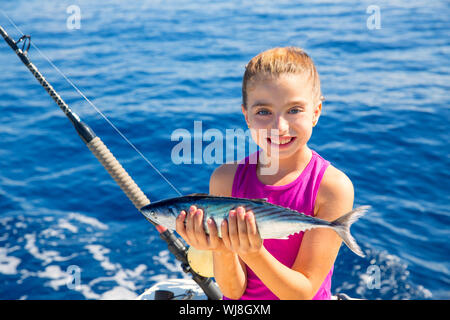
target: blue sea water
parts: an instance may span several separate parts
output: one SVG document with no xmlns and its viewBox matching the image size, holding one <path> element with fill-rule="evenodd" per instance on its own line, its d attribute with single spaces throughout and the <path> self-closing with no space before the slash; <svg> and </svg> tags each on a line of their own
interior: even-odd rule
<svg viewBox="0 0 450 320">
<path fill-rule="evenodd" d="M 101 111 L 181 193 L 207 192 L 210 175 L 218 163 L 207 163 L 175 164 L 170 152 L 179 141 L 171 141 L 171 134 L 178 129 L 186 129 L 197 142 L 203 138 L 194 135 L 194 121 L 201 121 L 203 130 L 216 129 L 225 134 L 227 129 L 247 128 L 240 110 L 242 76 L 246 63 L 259 52 L 275 46 L 300 46 L 313 57 L 320 74 L 325 101 L 322 116 L 309 145 L 349 176 L 355 187 L 355 205 L 371 204 L 371 212 L 352 227 L 352 232 L 366 254 L 365 258 L 358 257 L 343 246 L 336 262 L 332 289 L 357 298 L 372 299 L 450 299 L 450 247 L 449 100 L 450 9 L 447 1 L 410 0 L 406 1 L 213 1 L 156 0 L 140 1 L 15 0 L 2 2 L 2 9 L 33 42 Z M 0 299 L 126 299 L 135 297 L 160 280 L 186 277 L 155 229 L 138 212 L 81 141 L 64 115 L 6 44 L 0 40 Z M 178 195 L 161 177 L 68 83 L 32 46 L 29 54 L 35 64 L 70 106 L 100 137 L 152 201 Z M 21 35 L 0 11 L 0 24 L 15 39 Z M 80 9 L 80 28 L 73 29 L 73 12 L 70 5 Z M 373 6 L 379 10 L 379 28 L 372 28 L 374 15 Z M 79 286 L 71 286 L 74 274 L 79 276 Z"/>
</svg>

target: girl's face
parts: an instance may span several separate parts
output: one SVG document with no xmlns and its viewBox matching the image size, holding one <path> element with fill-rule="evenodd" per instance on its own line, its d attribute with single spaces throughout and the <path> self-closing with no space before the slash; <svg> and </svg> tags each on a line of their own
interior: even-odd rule
<svg viewBox="0 0 450 320">
<path fill-rule="evenodd" d="M 287 158 L 293 155 L 304 147 L 307 143 L 311 136 L 313 127 L 317 122 L 321 112 L 321 103 L 314 104 L 311 84 L 304 76 L 295 74 L 283 74 L 276 77 L 252 81 L 247 92 L 247 110 L 242 106 L 246 121 L 251 130 L 253 139 L 269 156 L 277 154 L 279 159 Z"/>
</svg>

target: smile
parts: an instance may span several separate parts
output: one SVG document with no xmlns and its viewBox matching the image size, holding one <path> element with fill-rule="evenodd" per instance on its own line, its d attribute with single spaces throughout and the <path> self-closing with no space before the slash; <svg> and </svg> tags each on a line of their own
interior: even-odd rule
<svg viewBox="0 0 450 320">
<path fill-rule="evenodd" d="M 272 145 L 276 146 L 279 148 L 285 148 L 292 144 L 295 141 L 296 137 L 289 137 L 287 138 L 276 138 L 272 140 L 271 138 L 267 138 L 268 143 Z"/>
</svg>

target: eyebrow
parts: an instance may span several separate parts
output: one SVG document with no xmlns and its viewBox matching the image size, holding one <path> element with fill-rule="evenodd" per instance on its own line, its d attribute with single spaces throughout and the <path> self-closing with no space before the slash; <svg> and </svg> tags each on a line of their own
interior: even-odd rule
<svg viewBox="0 0 450 320">
<path fill-rule="evenodd" d="M 307 101 L 303 100 L 299 99 L 301 100 L 297 100 L 291 101 L 290 102 L 286 104 L 290 106 L 295 105 L 305 106 L 307 105 Z M 257 101 L 253 104 L 252 104 L 250 108 L 252 108 L 260 106 L 264 106 L 271 107 L 272 105 L 272 104 L 265 101 Z"/>
</svg>

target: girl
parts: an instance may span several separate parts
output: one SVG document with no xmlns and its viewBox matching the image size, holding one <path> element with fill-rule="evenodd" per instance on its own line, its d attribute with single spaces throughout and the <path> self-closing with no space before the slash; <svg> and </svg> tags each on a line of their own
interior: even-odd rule
<svg viewBox="0 0 450 320">
<path fill-rule="evenodd" d="M 354 196 L 353 185 L 346 175 L 331 165 L 307 145 L 321 113 L 322 101 L 319 77 L 311 58 L 300 48 L 273 48 L 261 53 L 252 59 L 246 67 L 242 85 L 243 98 L 242 111 L 253 138 L 260 148 L 258 152 L 246 158 L 238 164 L 223 164 L 214 171 L 210 180 L 210 195 L 248 198 L 267 198 L 269 202 L 329 221 L 335 220 L 352 209 Z M 228 221 L 217 227 L 211 219 L 207 221 L 210 232 L 209 237 L 202 229 L 203 212 L 192 205 L 188 213 L 182 211 L 177 219 L 177 231 L 189 245 L 201 250 L 213 250 L 214 272 L 215 279 L 226 299 L 329 299 L 333 266 L 341 244 L 341 238 L 332 230 L 319 228 L 291 235 L 286 239 L 267 239 L 263 241 L 259 236 L 253 214 L 241 207 L 230 211 Z M 276 170 L 270 176 L 262 173 L 264 168 L 275 165 Z M 221 228 L 222 239 L 217 236 L 217 228 Z"/>
</svg>

